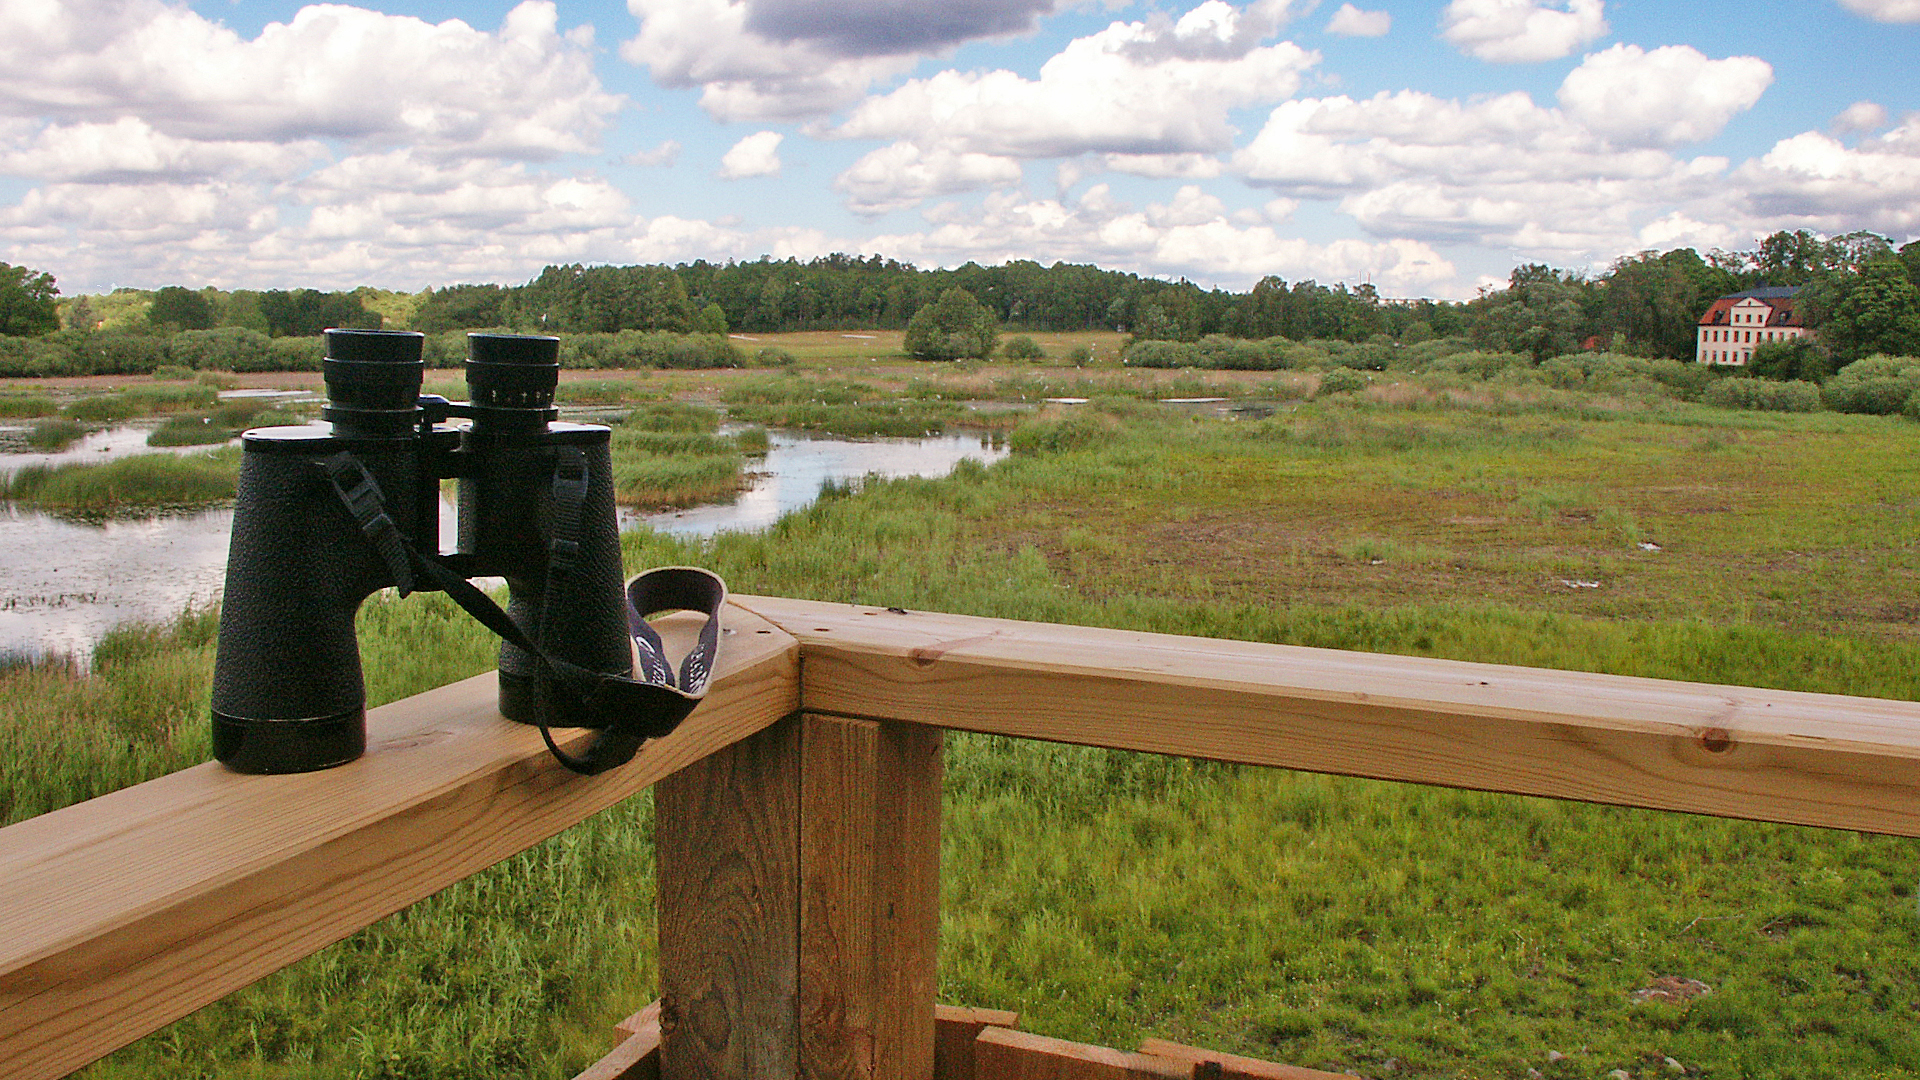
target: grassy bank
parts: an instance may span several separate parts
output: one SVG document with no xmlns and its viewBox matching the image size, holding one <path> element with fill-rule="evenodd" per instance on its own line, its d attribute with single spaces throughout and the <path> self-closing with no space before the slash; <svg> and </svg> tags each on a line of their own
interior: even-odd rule
<svg viewBox="0 0 1920 1080">
<path fill-rule="evenodd" d="M 0 480 L 0 497 L 48 512 L 86 516 L 202 506 L 234 498 L 240 451 L 236 448 L 190 455 L 142 454 L 98 464 L 27 465 Z"/>
<path fill-rule="evenodd" d="M 1378 1078 L 1664 1075 L 1668 1056 L 1699 1077 L 1908 1077 L 1920 1054 L 1920 848 L 1903 840 L 1259 770 L 959 735 L 948 742 L 941 998 L 1020 1010 L 1031 1030 L 1122 1047 L 1150 1034 Z M 1123 395 L 1037 414 L 1013 436 L 1014 457 L 937 480 L 873 481 L 787 518 L 766 533 L 693 541 L 642 532 L 626 537 L 629 567 L 689 562 L 716 567 L 738 591 L 1289 643 L 1832 692 L 1920 698 L 1920 642 L 1910 630 L 1920 523 L 1920 426 L 1889 418 L 1737 413 L 1635 393 L 1381 382 L 1369 390 L 1290 405 L 1266 420 L 1205 420 Z M 649 803 L 636 799 L 171 1027 L 89 1071 L 92 1077 L 565 1077 L 606 1045 L 606 1026 L 654 995 Z M 31 667 L 0 675 L 15 817 L 203 757 L 207 630 L 190 622 L 166 635 L 121 638 L 91 677 Z M 370 603 L 359 624 L 372 697 L 384 700 L 491 666 L 487 635 L 436 597 Z M 622 438 L 643 442 L 713 434 L 700 413 L 663 406 Z M 1714 992 L 1683 1006 L 1633 1002 L 1632 992 L 1667 974 L 1704 981 Z"/>
</svg>

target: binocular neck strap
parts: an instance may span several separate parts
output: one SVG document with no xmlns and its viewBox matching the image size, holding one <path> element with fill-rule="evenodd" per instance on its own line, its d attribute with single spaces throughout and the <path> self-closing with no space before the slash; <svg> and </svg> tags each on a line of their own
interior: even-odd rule
<svg viewBox="0 0 1920 1080">
<path fill-rule="evenodd" d="M 535 658 L 549 677 L 572 697 L 579 714 L 558 725 L 594 728 L 598 734 L 578 757 L 561 749 L 550 733 L 550 718 L 542 716 L 536 721 L 548 749 L 568 770 L 592 776 L 628 762 L 646 740 L 669 734 L 696 707 L 707 691 L 717 653 L 720 633 L 719 613 L 727 595 L 724 582 L 712 572 L 688 566 L 650 570 L 628 581 L 624 598 L 641 680 L 587 669 L 555 656 L 481 590 L 435 558 L 421 554 L 387 516 L 377 482 L 351 454 L 342 451 L 319 462 L 342 501 L 382 558 L 404 597 L 422 578 L 448 595 L 479 622 Z M 583 457 L 578 450 L 562 448 L 555 472 L 553 532 L 539 638 L 546 638 L 552 627 L 551 614 L 563 600 L 562 583 L 571 578 L 576 562 L 581 515 L 588 481 Z M 666 658 L 663 641 L 644 617 L 667 610 L 703 611 L 708 617 L 676 674 Z"/>
</svg>

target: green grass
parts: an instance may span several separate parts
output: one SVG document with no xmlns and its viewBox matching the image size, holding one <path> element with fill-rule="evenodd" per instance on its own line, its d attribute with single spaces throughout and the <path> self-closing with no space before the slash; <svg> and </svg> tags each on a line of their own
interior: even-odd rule
<svg viewBox="0 0 1920 1080">
<path fill-rule="evenodd" d="M 36 450 L 46 452 L 54 452 L 66 449 L 85 435 L 88 431 L 83 425 L 71 419 L 55 417 L 38 421 L 30 429 L 26 438 L 27 445 Z"/>
<path fill-rule="evenodd" d="M 941 999 L 1019 1010 L 1028 1029 L 1125 1048 L 1148 1035 L 1379 1078 L 1660 1076 L 1667 1056 L 1707 1078 L 1911 1078 L 1920 1054 L 1920 848 L 1908 840 L 1246 768 L 955 734 L 947 742 Z M 713 566 L 740 592 L 1701 681 L 1920 699 L 1920 638 L 1912 630 L 1920 522 L 1920 426 L 1890 418 L 1724 412 L 1660 398 L 1468 396 L 1367 393 L 1254 421 L 1204 421 L 1115 397 L 1015 432 L 1011 459 L 937 480 L 870 480 L 756 534 L 689 540 L 641 531 L 624 537 L 629 568 L 685 562 Z M 649 803 L 637 798 L 134 1045 L 86 1073 L 91 1077 L 566 1077 L 606 1048 L 608 1025 L 655 995 Z M 19 817 L 204 757 L 205 622 L 104 644 L 92 677 L 49 664 L 0 672 L 0 784 Z M 488 637 L 438 597 L 369 603 L 358 624 L 372 696 L 381 701 L 492 666 Z M 1684 1008 L 1632 1003 L 1630 992 L 1665 974 L 1705 980 L 1715 991 Z M 627 438 L 709 434 L 698 412 L 644 419 Z M 1566 577 L 1601 579 L 1600 589 L 1567 590 Z"/>
<path fill-rule="evenodd" d="M 189 456 L 161 455 L 136 455 L 98 464 L 71 464 L 23 467 L 0 483 L 0 495 L 22 504 L 57 513 L 90 516 L 111 515 L 145 510 L 202 506 L 234 498 L 239 459 L 237 449 Z"/>
<path fill-rule="evenodd" d="M 140 417 L 211 408 L 215 403 L 218 394 L 213 386 L 164 384 L 160 385 L 136 385 L 110 393 L 83 398 L 68 405 L 61 411 L 72 419 L 92 422 L 111 422 Z"/>
<path fill-rule="evenodd" d="M 0 392 L 0 418 L 32 418 L 50 416 L 58 409 L 50 395 L 31 392 Z"/>
<path fill-rule="evenodd" d="M 147 446 L 207 445 L 227 442 L 248 428 L 302 422 L 303 418 L 299 413 L 243 399 L 230 399 L 219 403 L 210 409 L 171 415 L 148 436 Z"/>
<path fill-rule="evenodd" d="M 743 486 L 744 455 L 735 437 L 717 434 L 720 417 L 715 410 L 673 402 L 660 402 L 638 408 L 613 433 L 611 440 L 615 497 L 622 504 L 648 509 L 677 508 L 731 500 Z"/>
</svg>

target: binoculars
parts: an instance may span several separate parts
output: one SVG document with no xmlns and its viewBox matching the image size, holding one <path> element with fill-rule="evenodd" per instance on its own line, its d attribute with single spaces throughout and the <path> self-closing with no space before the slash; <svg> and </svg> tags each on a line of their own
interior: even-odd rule
<svg viewBox="0 0 1920 1080">
<path fill-rule="evenodd" d="M 603 728 L 585 762 L 568 758 L 547 734 L 548 746 L 575 771 L 594 772 L 629 759 L 642 740 L 671 729 L 698 698 L 675 687 L 672 670 L 642 647 L 645 683 L 633 682 L 635 641 L 652 633 L 624 593 L 607 427 L 557 421 L 558 338 L 471 333 L 466 364 L 469 403 L 421 393 L 423 336 L 399 331 L 326 330 L 324 423 L 254 429 L 244 435 L 212 691 L 213 753 L 227 767 L 244 773 L 293 773 L 328 768 L 359 758 L 366 746 L 365 693 L 353 618 L 364 598 L 381 589 L 446 591 L 501 637 L 498 707 L 508 719 L 542 726 Z M 711 574 L 686 569 L 648 602 L 658 611 L 671 606 L 717 610 L 725 590 Z M 439 527 L 442 480 L 457 480 L 458 536 L 445 554 Z M 698 675 L 702 694 L 717 631 L 712 618 L 683 674 Z M 504 613 L 467 578 L 504 578 L 510 597 Z"/>
</svg>

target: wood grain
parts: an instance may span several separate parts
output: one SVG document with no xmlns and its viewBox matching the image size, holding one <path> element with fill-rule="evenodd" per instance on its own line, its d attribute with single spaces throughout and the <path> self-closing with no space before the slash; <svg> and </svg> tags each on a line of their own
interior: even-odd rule
<svg viewBox="0 0 1920 1080">
<path fill-rule="evenodd" d="M 295 776 L 241 776 L 211 762 L 0 830 L 0 1075 L 15 1080 L 57 1077 L 535 843 L 788 714 L 797 707 L 797 656 L 792 639 L 741 608 L 727 609 L 720 672 L 707 701 L 673 735 L 646 745 L 632 763 L 592 779 L 569 774 L 546 751 L 536 731 L 499 718 L 492 675 L 480 676 L 371 711 L 369 754 L 342 768 Z"/>
<path fill-rule="evenodd" d="M 799 638 L 805 659 L 802 695 L 812 711 L 1090 745 L 1414 782 L 1920 837 L 1920 705 L 1889 700 L 1789 692 L 996 620 L 746 596 L 740 601 Z"/>
<path fill-rule="evenodd" d="M 939 921 L 939 868 L 942 735 L 938 728 L 803 716 L 801 804 L 800 1075 L 811 1080 L 928 1080 L 934 1069 L 934 999 Z"/>
<path fill-rule="evenodd" d="M 797 1069 L 797 1017 L 799 806 L 799 720 L 791 716 L 660 781 L 655 792 L 661 979 L 662 1073 L 664 1080 L 792 1080 Z"/>
<path fill-rule="evenodd" d="M 1190 1080 L 1194 1075 L 1194 1065 L 1136 1053 L 1130 1053 L 996 1027 L 987 1027 L 975 1041 L 975 1074 L 983 1080 L 1165 1080 L 1171 1078 Z"/>
<path fill-rule="evenodd" d="M 645 1029 L 626 1038 L 607 1055 L 576 1076 L 573 1080 L 660 1080 L 660 1057 L 661 1035 L 656 1021 L 650 1029 Z"/>
<path fill-rule="evenodd" d="M 1351 1074 L 1327 1072 L 1232 1055 L 1157 1039 L 1146 1039 L 1141 1046 L 1141 1053 L 1192 1064 L 1213 1063 L 1219 1066 L 1218 1076 L 1223 1080 L 1360 1080 Z"/>
<path fill-rule="evenodd" d="M 947 1005 L 935 1006 L 935 1055 L 934 1080 L 977 1080 L 974 1065 L 974 1042 L 986 1027 L 993 1026 L 1012 1029 L 1018 1026 L 1019 1015 L 1011 1011 Z"/>
</svg>

